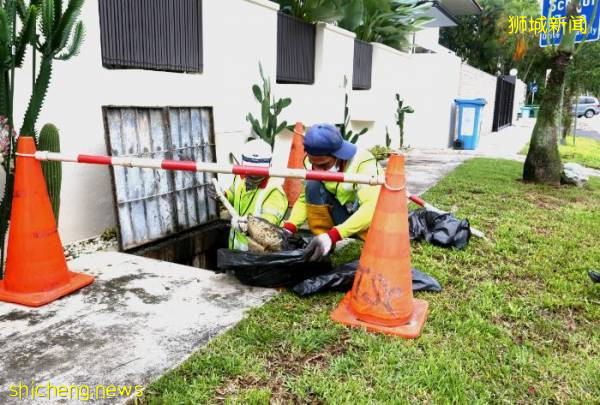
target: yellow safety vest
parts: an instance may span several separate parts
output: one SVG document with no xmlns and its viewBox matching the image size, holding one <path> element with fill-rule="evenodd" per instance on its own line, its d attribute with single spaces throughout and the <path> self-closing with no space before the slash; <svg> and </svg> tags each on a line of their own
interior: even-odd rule
<svg viewBox="0 0 600 405">
<path fill-rule="evenodd" d="M 273 186 L 270 180 L 266 187 L 253 189 L 248 191 L 244 180 L 236 176 L 232 185 L 227 192 L 227 197 L 240 217 L 250 215 L 264 219 L 277 226 L 280 226 L 286 213 L 288 205 L 288 201 L 282 186 Z M 229 248 L 235 250 L 248 251 L 248 237 L 243 233 L 231 228 L 229 239 Z"/>
<path fill-rule="evenodd" d="M 375 210 L 376 204 L 381 186 L 374 186 L 349 183 L 323 182 L 326 189 L 335 196 L 341 205 L 345 206 L 350 203 L 358 203 L 358 208 L 345 222 L 335 226 L 343 239 L 359 233 L 368 229 L 371 223 Z M 383 173 L 382 169 L 373 155 L 368 151 L 359 151 L 351 160 L 347 161 L 344 173 L 351 174 L 366 174 L 370 175 Z M 294 205 L 290 215 L 289 222 L 299 227 L 307 220 L 307 208 L 304 189 Z M 306 168 L 310 170 L 312 167 L 307 157 L 304 163 Z"/>
</svg>

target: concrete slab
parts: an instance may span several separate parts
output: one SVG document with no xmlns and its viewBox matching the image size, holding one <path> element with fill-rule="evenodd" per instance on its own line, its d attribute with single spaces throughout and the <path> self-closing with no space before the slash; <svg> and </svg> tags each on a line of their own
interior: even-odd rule
<svg viewBox="0 0 600 405">
<path fill-rule="evenodd" d="M 405 166 L 407 186 L 410 193 L 420 195 L 433 186 L 444 176 L 466 160 L 474 156 L 457 153 L 451 150 L 439 150 L 435 151 L 417 150 L 411 150 L 406 155 Z"/>
<path fill-rule="evenodd" d="M 87 385 L 93 395 L 97 386 L 122 385 L 145 385 L 181 363 L 192 353 L 216 335 L 237 323 L 248 309 L 259 306 L 275 294 L 275 290 L 244 286 L 230 276 L 199 269 L 116 252 L 99 252 L 70 261 L 70 269 L 96 276 L 95 283 L 73 294 L 40 308 L 31 308 L 0 302 L 0 404 L 48 403 L 48 399 L 31 399 L 19 400 L 9 388 L 14 384 L 43 385 L 38 394 L 46 393 L 47 382 L 54 386 Z M 94 403 L 109 403 L 122 402 L 123 398 L 114 396 Z"/>
</svg>

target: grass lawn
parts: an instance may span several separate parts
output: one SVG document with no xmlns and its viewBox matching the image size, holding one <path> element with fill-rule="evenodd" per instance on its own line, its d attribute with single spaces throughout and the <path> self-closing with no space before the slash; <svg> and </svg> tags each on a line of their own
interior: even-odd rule
<svg viewBox="0 0 600 405">
<path fill-rule="evenodd" d="M 567 145 L 559 145 L 559 152 L 564 162 L 574 162 L 591 168 L 600 169 L 600 142 L 593 139 L 578 136 L 575 140 L 575 145 L 573 145 L 573 136 L 567 136 Z M 527 155 L 529 144 L 527 144 L 519 153 L 523 155 Z"/>
<path fill-rule="evenodd" d="M 600 267 L 600 179 L 594 177 L 586 188 L 533 186 L 519 182 L 523 165 L 513 161 L 477 159 L 464 163 L 424 196 L 438 207 L 456 207 L 458 217 L 467 216 L 474 226 L 486 232 L 493 243 L 474 239 L 464 251 L 443 249 L 426 244 L 412 244 L 412 265 L 438 278 L 445 290 L 440 293 L 417 293 L 418 297 L 430 301 L 430 314 L 421 338 L 410 341 L 348 329 L 329 320 L 329 313 L 343 296 L 333 292 L 302 300 L 289 293 L 282 293 L 261 308 L 253 310 L 235 327 L 192 356 L 180 367 L 151 384 L 145 391 L 144 403 L 260 403 L 277 402 L 346 403 L 406 403 L 414 401 L 473 403 L 496 402 L 560 402 L 595 403 L 600 397 L 600 286 L 595 286 L 587 279 L 586 270 Z"/>
</svg>

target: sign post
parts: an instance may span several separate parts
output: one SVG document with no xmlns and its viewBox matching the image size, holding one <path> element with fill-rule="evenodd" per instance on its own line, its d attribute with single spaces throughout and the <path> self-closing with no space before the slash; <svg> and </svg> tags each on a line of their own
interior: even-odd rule
<svg viewBox="0 0 600 405">
<path fill-rule="evenodd" d="M 570 22 L 566 21 L 567 9 L 569 0 L 544 0 L 542 8 L 542 17 L 547 18 L 546 25 L 547 31 L 540 34 L 540 46 L 545 47 L 549 45 L 557 45 L 561 42 L 562 37 Z M 597 12 L 593 21 L 592 20 L 595 5 L 598 0 L 579 0 L 578 15 L 585 17 L 588 35 L 586 32 L 578 32 L 576 38 L 575 42 L 579 43 L 584 41 L 589 42 L 600 40 L 600 10 Z M 557 24 L 559 28 L 557 32 L 553 32 L 551 21 L 554 18 L 558 19 L 557 21 L 565 21 Z"/>
<path fill-rule="evenodd" d="M 531 83 L 530 84 L 530 91 L 532 94 L 532 100 L 531 104 L 533 104 L 534 103 L 535 93 L 537 93 L 539 89 L 538 85 L 534 82 L 533 82 Z"/>
</svg>

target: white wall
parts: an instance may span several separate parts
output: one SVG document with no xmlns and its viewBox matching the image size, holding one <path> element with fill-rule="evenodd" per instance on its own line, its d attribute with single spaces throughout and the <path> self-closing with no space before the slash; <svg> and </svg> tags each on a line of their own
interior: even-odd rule
<svg viewBox="0 0 600 405">
<path fill-rule="evenodd" d="M 320 122 L 340 123 L 343 119 L 344 75 L 348 77 L 351 89 L 354 34 L 323 23 L 317 25 L 315 85 L 275 85 L 277 26 L 277 4 L 264 0 L 203 0 L 204 73 L 200 74 L 184 74 L 137 70 L 106 70 L 101 63 L 98 5 L 94 0 L 85 2 L 82 15 L 87 34 L 81 54 L 70 62 L 56 62 L 53 79 L 38 125 L 51 121 L 61 130 L 61 141 L 63 152 L 106 154 L 101 107 L 105 105 L 144 106 L 213 106 L 218 161 L 226 162 L 230 152 L 239 152 L 249 133 L 249 125 L 245 119 L 248 112 L 259 113 L 259 106 L 251 93 L 251 84 L 259 83 L 258 62 L 262 62 L 265 73 L 271 77 L 275 96 L 293 98 L 292 105 L 281 115 L 291 123 L 300 121 L 308 125 Z M 395 93 L 399 93 L 417 112 L 406 117 L 406 144 L 416 147 L 446 148 L 449 143 L 451 108 L 458 94 L 461 66 L 460 59 L 449 53 L 409 55 L 379 44 L 374 44 L 372 90 L 350 92 L 350 110 L 355 130 L 366 126 L 371 130 L 358 141 L 360 146 L 366 147 L 384 142 L 386 125 L 397 147 L 398 130 L 395 124 Z M 97 235 L 116 222 L 108 167 L 64 164 L 61 211 L 59 228 L 64 243 Z M 18 123 L 27 103 L 31 85 L 30 64 L 18 75 L 16 101 Z M 291 135 L 281 134 L 276 145 L 276 165 L 286 165 Z M 431 39 L 438 36 L 435 30 L 420 36 Z"/>
<path fill-rule="evenodd" d="M 497 77 L 489 74 L 473 67 L 465 63 L 462 63 L 460 73 L 459 98 L 484 98 L 487 102 L 482 111 L 481 117 L 483 121 L 481 129 L 481 135 L 485 135 L 492 132 L 492 131 L 497 81 Z"/>
<path fill-rule="evenodd" d="M 515 90 L 514 110 L 513 113 L 513 122 L 516 121 L 518 111 L 520 110 L 520 107 L 526 104 L 527 86 L 521 79 L 517 79 Z"/>
</svg>

